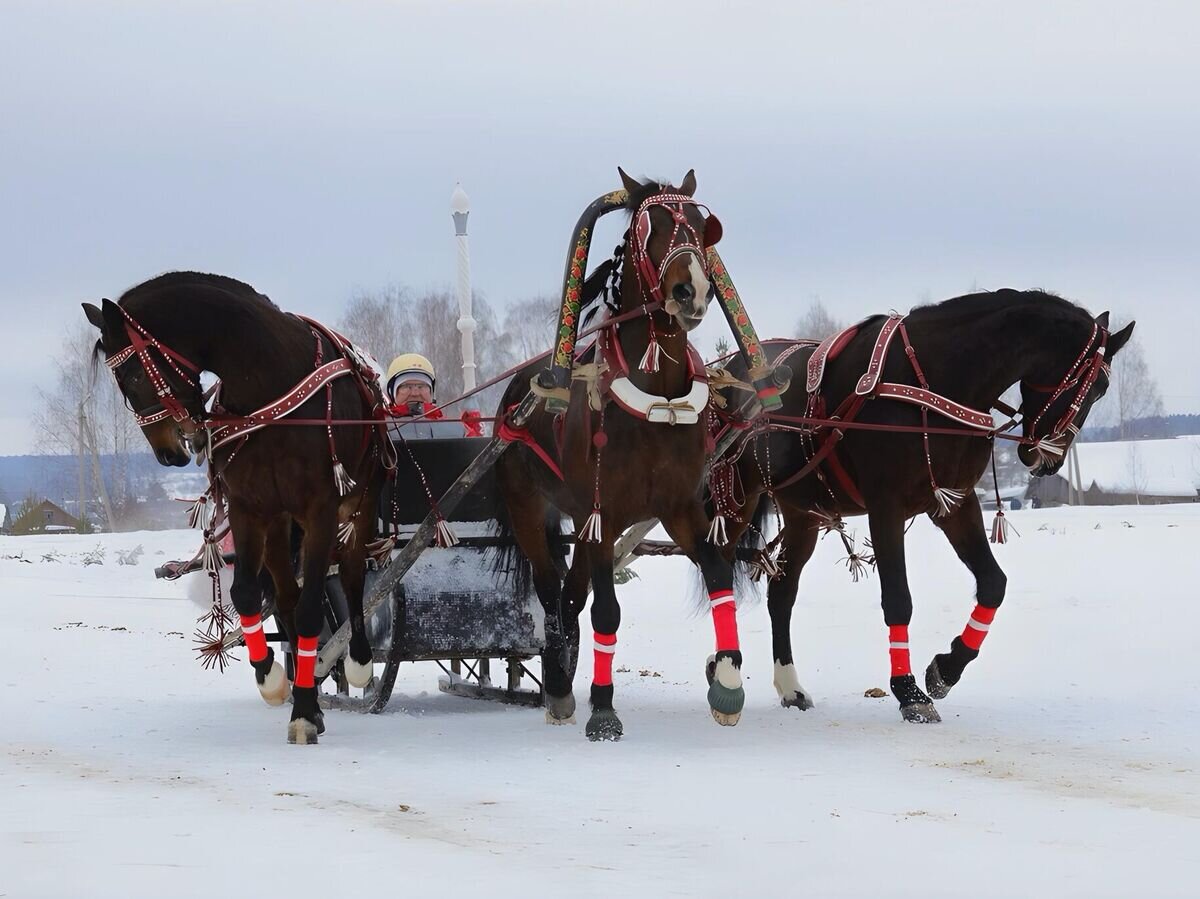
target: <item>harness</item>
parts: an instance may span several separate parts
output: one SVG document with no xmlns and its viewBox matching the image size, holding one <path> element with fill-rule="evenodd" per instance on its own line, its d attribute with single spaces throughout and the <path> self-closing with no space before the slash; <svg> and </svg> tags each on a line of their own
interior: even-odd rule
<svg viewBox="0 0 1200 899">
<path fill-rule="evenodd" d="M 201 419 L 188 411 L 184 403 L 175 395 L 168 381 L 155 362 L 150 350 L 156 350 L 163 362 L 203 399 L 200 383 L 201 368 L 197 365 L 157 340 L 122 307 L 118 306 L 124 317 L 126 333 L 130 341 L 130 346 L 106 359 L 106 365 L 116 377 L 119 367 L 136 356 L 139 360 L 147 377 L 159 398 L 158 402 L 139 410 L 132 410 L 137 424 L 144 428 L 169 417 L 178 422 L 191 421 L 199 424 Z"/>
<path fill-rule="evenodd" d="M 827 364 L 838 356 L 861 330 L 861 322 L 821 341 L 807 362 L 806 382 L 807 402 L 804 417 L 768 414 L 758 430 L 793 430 L 821 436 L 804 466 L 771 488 L 776 491 L 792 485 L 822 467 L 859 508 L 866 508 L 860 490 L 834 451 L 847 430 L 859 429 L 922 434 L 933 492 L 947 494 L 933 479 L 928 439 L 931 433 L 992 438 L 1003 437 L 1023 411 L 995 404 L 1013 419 L 999 427 L 990 412 L 973 409 L 932 390 L 905 327 L 905 317 L 894 313 L 885 320 L 875 340 L 866 369 L 850 395 L 843 399 L 831 415 L 826 415 L 825 402 L 820 392 Z M 1108 331 L 1095 322 L 1092 331 L 1073 364 L 1055 386 L 1022 385 L 1049 397 L 1036 414 L 1025 418 L 1023 437 L 1009 437 L 1049 455 L 1061 456 L 1065 450 L 1062 437 L 1079 433 L 1076 422 L 1085 400 L 1101 374 L 1109 376 L 1105 353 Z M 921 427 L 860 423 L 855 421 L 868 400 L 888 399 L 919 407 L 922 417 Z M 917 385 L 880 381 L 890 347 L 898 335 L 917 381 Z M 1073 392 L 1070 404 L 1051 430 L 1038 438 L 1036 428 L 1059 398 Z M 929 427 L 929 412 L 949 420 L 959 427 Z M 798 343 L 785 349 L 776 359 L 782 359 L 809 344 Z"/>
</svg>

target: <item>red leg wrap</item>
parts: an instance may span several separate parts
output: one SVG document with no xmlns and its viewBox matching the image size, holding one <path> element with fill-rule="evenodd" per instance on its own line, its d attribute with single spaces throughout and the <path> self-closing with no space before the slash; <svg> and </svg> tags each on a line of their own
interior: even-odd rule
<svg viewBox="0 0 1200 899">
<path fill-rule="evenodd" d="M 594 631 L 594 672 L 593 683 L 597 686 L 608 686 L 612 684 L 612 664 L 616 646 L 617 638 L 616 634 L 604 634 Z"/>
<path fill-rule="evenodd" d="M 260 613 L 252 616 L 239 616 L 243 636 L 251 662 L 261 662 L 267 656 L 267 645 Z"/>
<path fill-rule="evenodd" d="M 897 677 L 911 675 L 911 668 L 907 625 L 889 626 L 889 652 L 891 664 L 891 677 Z"/>
<path fill-rule="evenodd" d="M 970 649 L 979 650 L 998 609 L 984 607 L 977 604 L 961 636 L 962 642 Z"/>
<path fill-rule="evenodd" d="M 734 651 L 739 649 L 739 642 L 736 617 L 736 609 L 733 590 L 722 590 L 709 593 L 712 615 L 716 638 L 716 651 Z"/>
<path fill-rule="evenodd" d="M 314 678 L 318 637 L 297 637 L 294 687 L 309 688 L 314 687 Z"/>
</svg>

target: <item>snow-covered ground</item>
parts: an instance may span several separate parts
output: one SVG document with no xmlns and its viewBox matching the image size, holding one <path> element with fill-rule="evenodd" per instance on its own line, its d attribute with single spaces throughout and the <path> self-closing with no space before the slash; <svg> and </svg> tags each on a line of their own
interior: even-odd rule
<svg viewBox="0 0 1200 899">
<path fill-rule="evenodd" d="M 710 623 L 692 612 L 687 563 L 673 559 L 642 560 L 639 579 L 620 589 L 624 613 L 615 689 L 627 736 L 618 744 L 590 744 L 579 727 L 548 728 L 540 713 L 440 695 L 433 665 L 405 666 L 387 714 L 327 713 L 328 731 L 316 748 L 285 745 L 286 710 L 263 705 L 245 663 L 220 676 L 194 664 L 189 638 L 197 612 L 185 584 L 155 581 L 153 565 L 191 554 L 197 537 L 185 532 L 1 539 L 0 566 L 0 697 L 0 896 L 210 896 L 268 890 L 294 895 L 475 895 L 1194 896 L 1200 891 L 1200 673 L 1194 646 L 1200 581 L 1199 506 L 1027 510 L 1010 516 L 1022 536 L 997 552 L 1009 575 L 1009 594 L 980 656 L 941 708 L 940 726 L 905 725 L 891 699 L 864 698 L 864 689 L 887 686 L 888 659 L 875 578 L 855 585 L 837 565 L 841 547 L 827 538 L 805 575 L 794 628 L 801 679 L 819 705 L 805 713 L 779 708 L 774 692 L 765 606 L 742 607 L 748 704 L 739 727 L 718 728 L 704 703 L 703 663 L 712 643 Z M 928 521 L 918 519 L 908 538 L 914 598 L 913 662 L 919 669 L 962 628 L 972 604 L 972 581 Z M 116 552 L 142 544 L 146 551 L 135 567 L 116 565 Z M 82 565 L 83 553 L 104 546 L 104 564 Z"/>
</svg>

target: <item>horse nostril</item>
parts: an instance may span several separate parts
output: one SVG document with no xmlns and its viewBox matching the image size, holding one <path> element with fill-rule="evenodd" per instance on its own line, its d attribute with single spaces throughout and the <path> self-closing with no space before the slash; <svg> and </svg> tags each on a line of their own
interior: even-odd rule
<svg viewBox="0 0 1200 899">
<path fill-rule="evenodd" d="M 681 283 L 675 286 L 672 291 L 672 295 L 675 300 L 682 302 L 686 302 L 692 300 L 695 296 L 695 290 L 691 282 Z"/>
</svg>

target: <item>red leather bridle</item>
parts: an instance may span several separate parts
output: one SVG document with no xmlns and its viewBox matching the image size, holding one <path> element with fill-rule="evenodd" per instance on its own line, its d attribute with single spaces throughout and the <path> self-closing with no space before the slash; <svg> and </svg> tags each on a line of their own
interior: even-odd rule
<svg viewBox="0 0 1200 899">
<path fill-rule="evenodd" d="M 1026 421 L 1025 436 L 1038 444 L 1056 441 L 1069 432 L 1072 436 L 1079 434 L 1079 426 L 1075 423 L 1090 392 L 1102 373 L 1107 380 L 1110 375 L 1110 368 L 1106 358 L 1106 344 L 1110 332 L 1094 321 L 1092 332 L 1075 362 L 1055 387 L 1048 387 L 1026 384 L 1029 389 L 1039 393 L 1049 394 L 1049 398 L 1036 415 Z M 1036 437 L 1036 428 L 1052 406 L 1064 395 L 1075 389 L 1069 406 L 1051 431 L 1040 437 Z"/>
<path fill-rule="evenodd" d="M 118 367 L 136 356 L 160 401 L 140 410 L 132 410 L 139 427 L 146 427 L 170 417 L 178 422 L 192 421 L 199 424 L 197 415 L 189 412 L 185 405 L 176 395 L 151 353 L 156 350 L 163 362 L 202 397 L 200 381 L 201 368 L 177 352 L 158 341 L 123 308 L 118 306 L 125 319 L 125 330 L 131 345 L 106 359 L 106 364 L 116 378 Z"/>
<path fill-rule="evenodd" d="M 720 223 L 707 207 L 685 194 L 669 192 L 660 192 L 645 199 L 635 211 L 631 228 L 631 246 L 632 258 L 644 293 L 648 292 L 651 299 L 663 303 L 662 280 L 669 265 L 682 255 L 689 254 L 695 257 L 703 269 L 708 273 L 705 250 L 706 245 L 715 244 L 720 237 L 721 229 Z M 656 266 L 650 256 L 648 247 L 652 229 L 651 209 L 656 206 L 663 207 L 672 217 L 674 225 L 663 260 Z M 702 233 L 698 232 L 688 219 L 685 210 L 688 205 L 704 210 L 706 217 Z"/>
</svg>

